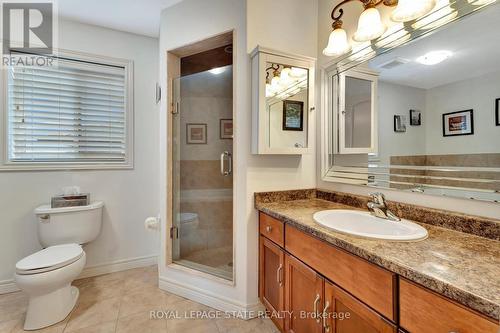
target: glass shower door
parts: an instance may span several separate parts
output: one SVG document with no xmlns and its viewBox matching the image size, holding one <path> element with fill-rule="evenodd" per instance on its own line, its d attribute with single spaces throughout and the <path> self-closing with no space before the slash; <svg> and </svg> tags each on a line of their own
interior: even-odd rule
<svg viewBox="0 0 500 333">
<path fill-rule="evenodd" d="M 232 65 L 180 77 L 174 81 L 174 103 L 172 149 L 172 179 L 173 217 L 172 244 L 173 262 L 229 280 L 233 279 L 233 197 L 232 154 L 233 150 L 232 131 L 233 102 L 232 97 Z"/>
</svg>

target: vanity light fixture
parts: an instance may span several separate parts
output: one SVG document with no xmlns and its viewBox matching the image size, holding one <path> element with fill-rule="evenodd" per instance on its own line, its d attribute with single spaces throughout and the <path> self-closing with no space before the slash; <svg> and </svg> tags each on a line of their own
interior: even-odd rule
<svg viewBox="0 0 500 333">
<path fill-rule="evenodd" d="M 416 59 L 417 62 L 421 64 L 429 66 L 436 65 L 450 58 L 453 54 L 452 52 L 444 50 L 439 50 L 441 51 L 433 51 L 426 54 Z"/>
<path fill-rule="evenodd" d="M 382 22 L 380 14 L 378 10 L 374 7 L 370 6 L 371 7 L 365 7 L 365 9 L 361 15 L 358 22 L 358 27 L 353 37 L 356 42 L 364 42 L 372 40 L 377 38 L 383 35 L 387 28 Z"/>
<path fill-rule="evenodd" d="M 380 13 L 376 7 L 382 5 L 389 7 L 393 7 L 397 6 L 391 16 L 394 21 L 399 22 L 406 22 L 417 19 L 427 14 L 432 11 L 436 4 L 436 0 L 344 0 L 334 7 L 331 14 L 333 22 L 332 26 L 333 30 L 330 35 L 327 46 L 322 53 L 327 56 L 339 56 L 349 52 L 353 49 L 348 40 L 346 31 L 342 27 L 343 23 L 341 19 L 345 11 L 341 7 L 347 3 L 353 1 L 359 1 L 363 5 L 364 9 L 359 18 L 357 31 L 354 33 L 353 40 L 357 42 L 369 42 L 380 37 L 386 32 L 387 28 L 382 21 Z M 477 0 L 481 2 L 486 0 Z"/>
</svg>

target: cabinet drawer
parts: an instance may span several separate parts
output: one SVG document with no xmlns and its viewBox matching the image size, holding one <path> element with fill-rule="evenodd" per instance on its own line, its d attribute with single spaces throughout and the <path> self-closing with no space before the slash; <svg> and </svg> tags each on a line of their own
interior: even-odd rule
<svg viewBox="0 0 500 333">
<path fill-rule="evenodd" d="M 394 290 L 396 283 L 396 275 L 386 270 L 313 237 L 293 227 L 287 225 L 285 247 L 287 251 L 295 256 L 324 276 L 338 285 L 387 318 L 395 322 L 396 321 L 395 296 Z"/>
<path fill-rule="evenodd" d="M 494 323 L 485 317 L 470 310 L 444 297 L 404 279 L 400 278 L 400 326 L 412 333 L 445 333 L 449 332 L 470 333 L 497 333 L 499 328 L 498 323 Z"/>
<path fill-rule="evenodd" d="M 263 213 L 259 213 L 260 234 L 271 240 L 277 244 L 282 247 L 284 246 L 284 223 L 270 216 Z"/>
</svg>

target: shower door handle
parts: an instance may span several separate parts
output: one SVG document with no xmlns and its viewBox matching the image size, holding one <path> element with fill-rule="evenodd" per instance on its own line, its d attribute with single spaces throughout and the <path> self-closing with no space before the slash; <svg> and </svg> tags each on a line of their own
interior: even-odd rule
<svg viewBox="0 0 500 333">
<path fill-rule="evenodd" d="M 232 174 L 232 155 L 230 152 L 226 151 L 224 151 L 221 155 L 220 159 L 221 165 L 221 174 L 224 176 L 228 176 Z M 228 164 L 228 168 L 226 171 L 225 164 L 225 160 L 227 156 Z"/>
</svg>

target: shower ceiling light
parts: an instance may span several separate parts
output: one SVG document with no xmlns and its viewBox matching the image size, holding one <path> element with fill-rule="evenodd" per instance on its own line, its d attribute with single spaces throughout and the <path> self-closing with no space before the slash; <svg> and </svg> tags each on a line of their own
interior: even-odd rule
<svg viewBox="0 0 500 333">
<path fill-rule="evenodd" d="M 225 72 L 226 68 L 222 67 L 217 67 L 219 68 L 214 68 L 209 70 L 210 73 L 214 75 L 218 75 L 224 72 Z"/>
<path fill-rule="evenodd" d="M 421 0 L 417 1 L 413 0 L 399 0 L 397 8 L 392 12 L 391 19 L 396 22 L 406 22 L 414 20 L 427 14 L 434 8 L 436 4 L 436 0 Z"/>
</svg>

